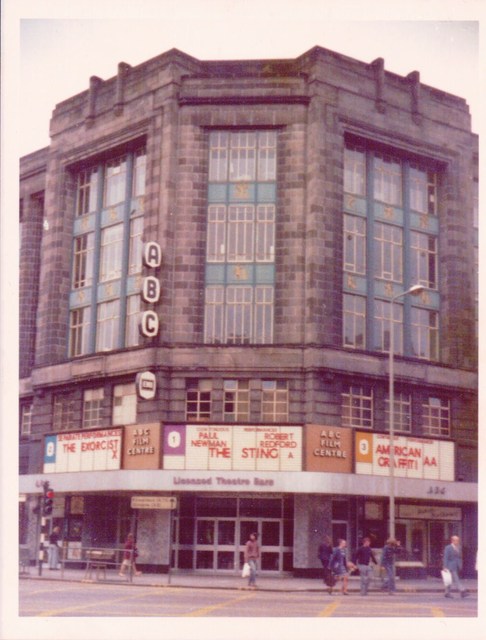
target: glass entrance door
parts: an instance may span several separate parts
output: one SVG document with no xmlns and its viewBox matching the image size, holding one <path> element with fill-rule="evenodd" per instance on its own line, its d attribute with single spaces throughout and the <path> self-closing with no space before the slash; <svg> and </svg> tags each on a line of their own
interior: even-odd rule
<svg viewBox="0 0 486 640">
<path fill-rule="evenodd" d="M 250 534 L 254 532 L 258 534 L 258 540 L 260 548 L 260 559 L 259 566 L 262 571 L 272 571 L 279 572 L 284 570 L 284 546 L 282 526 L 281 520 L 272 520 L 260 518 L 252 520 L 242 520 L 240 523 L 240 563 L 243 563 L 245 545 L 249 538 Z"/>
<path fill-rule="evenodd" d="M 291 572 L 293 565 L 293 496 L 279 497 L 231 497 L 181 496 L 179 510 L 174 520 L 173 549 L 173 567 L 180 569 L 193 569 L 197 570 L 239 572 L 243 564 L 244 548 L 252 532 L 257 532 L 261 553 L 258 570 L 268 572 Z"/>
<path fill-rule="evenodd" d="M 402 520 L 396 522 L 396 536 L 401 542 L 402 547 L 407 552 L 403 559 L 427 563 L 426 552 L 426 522 L 422 520 Z"/>
<path fill-rule="evenodd" d="M 442 567 L 442 558 L 445 546 L 449 543 L 452 535 L 457 535 L 461 536 L 461 522 L 432 521 L 428 521 L 429 537 L 429 556 L 428 563 L 430 568 L 437 570 Z"/>
<path fill-rule="evenodd" d="M 211 519 L 205 518 L 197 520 L 196 569 L 202 569 L 223 570 L 234 569 L 236 565 L 235 542 L 236 520 Z"/>
</svg>

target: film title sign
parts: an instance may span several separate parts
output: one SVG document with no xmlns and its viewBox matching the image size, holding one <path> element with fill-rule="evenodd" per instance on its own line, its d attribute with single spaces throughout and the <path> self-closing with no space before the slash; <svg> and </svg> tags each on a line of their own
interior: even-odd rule
<svg viewBox="0 0 486 640">
<path fill-rule="evenodd" d="M 302 471 L 302 427 L 289 426 L 248 426 L 174 425 L 164 425 L 163 469 L 233 470 L 268 471 Z"/>
<path fill-rule="evenodd" d="M 122 433 L 121 428 L 90 431 L 67 433 L 59 433 L 54 435 L 46 436 L 44 442 L 44 473 L 52 473 L 86 471 L 113 470 L 120 469 Z"/>
<path fill-rule="evenodd" d="M 416 438 L 408 436 L 394 436 L 394 475 L 398 477 L 453 481 L 455 477 L 454 456 L 454 444 L 450 442 Z M 388 476 L 390 472 L 390 450 L 389 435 L 364 432 L 356 432 L 356 463 L 355 473 L 362 474 Z"/>
<path fill-rule="evenodd" d="M 321 471 L 347 473 L 352 473 L 352 430 L 346 428 L 325 426 L 309 424 L 305 426 L 306 442 L 305 451 L 306 471 Z"/>
<path fill-rule="evenodd" d="M 123 466 L 124 469 L 160 469 L 161 440 L 161 428 L 159 423 L 151 423 L 147 424 L 132 425 L 124 427 Z"/>
</svg>

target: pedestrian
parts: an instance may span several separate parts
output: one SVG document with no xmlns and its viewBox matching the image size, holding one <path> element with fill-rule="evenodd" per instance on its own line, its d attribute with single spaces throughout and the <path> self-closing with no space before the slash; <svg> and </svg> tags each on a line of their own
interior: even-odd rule
<svg viewBox="0 0 486 640">
<path fill-rule="evenodd" d="M 258 537 L 258 533 L 250 533 L 249 539 L 246 543 L 244 553 L 244 561 L 249 564 L 250 568 L 250 572 L 248 584 L 249 588 L 256 589 L 256 582 L 257 562 L 260 556 L 260 551 L 259 546 L 257 541 Z"/>
<path fill-rule="evenodd" d="M 321 562 L 323 569 L 323 579 L 324 583 L 328 586 L 333 586 L 329 583 L 331 582 L 332 574 L 329 568 L 329 561 L 332 554 L 333 550 L 331 542 L 331 538 L 326 534 L 318 548 L 318 552 L 317 556 Z"/>
<path fill-rule="evenodd" d="M 59 550 L 60 530 L 60 526 L 55 526 L 52 531 L 49 537 L 48 558 L 49 570 L 58 570 L 59 558 Z"/>
<path fill-rule="evenodd" d="M 138 576 L 142 574 L 142 572 L 137 570 L 136 563 L 136 559 L 138 556 L 138 551 L 136 545 L 136 541 L 133 534 L 129 533 L 126 540 L 124 547 L 123 561 L 122 562 L 119 573 L 120 577 L 125 575 L 125 570 L 131 571 Z"/>
<path fill-rule="evenodd" d="M 347 542 L 343 539 L 338 539 L 338 546 L 334 548 L 329 561 L 329 568 L 332 572 L 335 578 L 342 581 L 341 590 L 342 595 L 348 595 L 348 570 L 356 568 L 354 564 L 347 561 L 346 550 Z M 332 585 L 329 588 L 329 593 L 332 594 Z"/>
<path fill-rule="evenodd" d="M 370 563 L 378 564 L 371 548 L 371 539 L 368 537 L 363 537 L 362 544 L 357 550 L 353 559 L 358 568 L 360 576 L 360 594 L 363 596 L 368 595 L 368 591 L 373 573 L 373 568 Z"/>
<path fill-rule="evenodd" d="M 451 575 L 451 583 L 445 587 L 445 598 L 452 598 L 451 590 L 453 585 L 457 588 L 460 593 L 462 598 L 466 597 L 470 594 L 462 585 L 459 578 L 459 572 L 462 568 L 462 554 L 460 546 L 460 539 L 458 535 L 453 535 L 450 540 L 450 544 L 445 547 L 444 552 L 443 564 L 444 570 L 448 570 Z"/>
<path fill-rule="evenodd" d="M 382 584 L 382 590 L 388 591 L 389 595 L 394 595 L 396 591 L 395 580 L 395 556 L 401 552 L 401 542 L 391 537 L 386 542 L 380 560 L 380 564 L 386 574 Z"/>
</svg>

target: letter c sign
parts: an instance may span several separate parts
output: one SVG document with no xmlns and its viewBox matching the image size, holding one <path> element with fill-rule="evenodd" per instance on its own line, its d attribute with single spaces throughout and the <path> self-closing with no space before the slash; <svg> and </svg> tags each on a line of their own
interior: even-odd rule
<svg viewBox="0 0 486 640">
<path fill-rule="evenodd" d="M 155 337 L 158 333 L 159 329 L 159 319 L 154 310 L 148 310 L 142 313 L 140 324 L 139 326 L 140 332 L 143 336 L 151 338 Z"/>
</svg>

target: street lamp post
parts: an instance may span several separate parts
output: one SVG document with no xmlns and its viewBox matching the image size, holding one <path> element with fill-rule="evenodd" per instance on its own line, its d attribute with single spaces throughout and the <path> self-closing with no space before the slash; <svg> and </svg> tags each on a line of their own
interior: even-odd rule
<svg viewBox="0 0 486 640">
<path fill-rule="evenodd" d="M 396 295 L 391 299 L 390 312 L 390 329 L 389 333 L 390 337 L 389 354 L 389 452 L 389 475 L 390 479 L 389 500 L 389 532 L 390 538 L 395 538 L 395 479 L 394 464 L 395 460 L 394 455 L 394 346 L 394 304 L 396 300 L 409 294 L 414 295 L 418 295 L 424 291 L 425 287 L 417 284 L 411 287 L 405 291 Z"/>
</svg>

